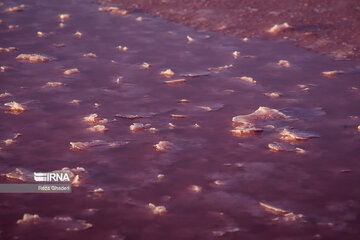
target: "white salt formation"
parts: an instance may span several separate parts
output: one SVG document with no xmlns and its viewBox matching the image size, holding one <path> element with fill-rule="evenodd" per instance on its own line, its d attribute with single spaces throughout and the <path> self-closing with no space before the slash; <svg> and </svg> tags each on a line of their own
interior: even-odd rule
<svg viewBox="0 0 360 240">
<path fill-rule="evenodd" d="M 83 34 L 80 32 L 78 31 L 74 33 L 74 37 L 78 38 L 82 38 Z"/>
<path fill-rule="evenodd" d="M 233 117 L 232 121 L 233 121 L 234 124 L 242 125 L 240 124 L 252 124 L 253 122 L 264 121 L 283 120 L 290 119 L 290 117 L 284 114 L 278 110 L 269 108 L 267 107 L 259 107 L 256 111 L 250 114 L 246 115 L 241 115 Z"/>
<path fill-rule="evenodd" d="M 18 48 L 14 47 L 10 47 L 4 48 L 0 47 L 0 52 L 13 52 L 18 50 Z"/>
<path fill-rule="evenodd" d="M 144 124 L 140 123 L 133 123 L 130 127 L 130 131 L 135 132 L 137 132 L 145 129 L 145 128 Z"/>
<path fill-rule="evenodd" d="M 245 124 L 247 125 L 236 126 L 235 129 L 232 129 L 231 132 L 234 136 L 241 137 L 247 137 L 257 135 L 263 132 L 264 130 L 261 128 L 255 127 L 254 125 L 250 124 Z"/>
<path fill-rule="evenodd" d="M 7 179 L 11 181 L 18 182 L 28 182 L 32 180 L 33 180 L 33 172 L 31 172 L 25 169 L 21 168 L 16 168 L 15 170 L 5 174 L 0 174 L 3 176 Z"/>
<path fill-rule="evenodd" d="M 279 60 L 277 64 L 277 65 L 282 67 L 289 68 L 291 66 L 289 62 L 290 61 L 284 60 Z"/>
<path fill-rule="evenodd" d="M 99 133 L 104 133 L 108 131 L 108 129 L 103 125 L 97 125 L 87 128 L 87 130 L 92 132 Z"/>
<path fill-rule="evenodd" d="M 261 202 L 259 202 L 259 205 L 267 211 L 272 213 L 276 215 L 280 215 L 280 216 L 273 218 L 272 221 L 294 222 L 299 222 L 304 223 L 307 221 L 304 219 L 304 215 L 300 214 L 295 214 L 292 212 L 281 209 Z"/>
<path fill-rule="evenodd" d="M 91 114 L 83 118 L 83 120 L 87 123 L 91 125 L 99 124 L 103 125 L 107 123 L 109 121 L 105 118 L 102 118 L 104 119 L 98 117 L 98 114 L 94 113 L 92 114 Z"/>
<path fill-rule="evenodd" d="M 4 72 L 8 69 L 10 68 L 6 66 L 0 66 L 0 72 Z"/>
<path fill-rule="evenodd" d="M 173 148 L 173 144 L 171 142 L 167 141 L 159 141 L 159 143 L 158 143 L 154 145 L 153 145 L 156 150 L 159 151 L 164 151 L 171 150 Z"/>
<path fill-rule="evenodd" d="M 74 99 L 69 102 L 71 104 L 75 104 L 76 105 L 80 104 L 81 100 Z"/>
<path fill-rule="evenodd" d="M 143 63 L 142 63 L 141 67 L 144 69 L 149 69 L 151 66 L 149 63 L 145 62 Z"/>
<path fill-rule="evenodd" d="M 319 137 L 319 135 L 311 133 L 298 131 L 294 130 L 284 129 L 284 130 L 280 132 L 281 138 L 281 140 L 292 143 L 296 143 L 298 141 L 305 141 L 310 139 Z"/>
<path fill-rule="evenodd" d="M 92 224 L 85 221 L 86 220 L 81 220 L 73 219 L 72 217 L 68 216 L 56 216 L 50 221 L 58 227 L 61 227 L 65 229 L 65 231 L 72 232 L 76 232 L 85 230 L 90 228 L 94 226 Z"/>
<path fill-rule="evenodd" d="M 120 9 L 117 7 L 99 7 L 98 10 L 100 12 L 106 12 L 116 15 L 120 15 L 124 16 L 128 14 L 128 11 L 126 10 Z"/>
<path fill-rule="evenodd" d="M 177 126 L 171 123 L 168 123 L 168 128 L 171 129 L 175 129 L 176 127 Z"/>
<path fill-rule="evenodd" d="M 290 144 L 286 143 L 277 142 L 273 142 L 273 143 L 268 144 L 268 149 L 269 147 L 270 151 L 277 152 L 295 152 L 303 154 L 307 152 L 304 149 L 298 148 Z"/>
<path fill-rule="evenodd" d="M 201 192 L 202 190 L 203 189 L 199 186 L 195 185 L 192 185 L 189 187 L 190 191 L 197 193 Z"/>
<path fill-rule="evenodd" d="M 170 69 L 166 69 L 166 70 L 160 72 L 160 74 L 166 77 L 166 78 L 170 78 L 174 76 L 174 72 Z"/>
<path fill-rule="evenodd" d="M 63 21 L 64 23 L 64 21 L 69 19 L 70 18 L 70 14 L 59 14 L 58 17 L 62 23 Z"/>
<path fill-rule="evenodd" d="M 256 81 L 251 77 L 244 76 L 242 77 L 237 78 L 241 80 L 255 85 L 256 83 Z"/>
<path fill-rule="evenodd" d="M 322 75 L 329 78 L 333 78 L 337 76 L 338 74 L 342 74 L 344 72 L 342 71 L 335 70 L 333 71 L 328 71 L 322 72 Z"/>
<path fill-rule="evenodd" d="M 214 71 L 216 72 L 228 69 L 230 69 L 234 66 L 231 64 L 230 65 L 226 65 L 218 67 L 209 67 L 208 70 L 210 71 Z"/>
<path fill-rule="evenodd" d="M 45 36 L 49 35 L 43 32 L 39 31 L 37 32 L 37 36 L 41 38 L 42 37 L 47 37 Z"/>
<path fill-rule="evenodd" d="M 266 93 L 263 95 L 267 96 L 271 98 L 278 98 L 283 95 L 279 92 L 268 92 L 270 93 Z"/>
<path fill-rule="evenodd" d="M 195 41 L 192 37 L 188 36 L 187 37 L 188 43 L 191 43 Z"/>
<path fill-rule="evenodd" d="M 133 120 L 137 119 L 142 118 L 142 116 L 130 114 L 117 114 L 114 116 L 120 118 L 124 119 Z"/>
<path fill-rule="evenodd" d="M 101 140 L 94 140 L 90 142 L 70 142 L 70 149 L 74 151 L 80 151 L 85 150 L 91 147 L 102 145 L 106 144 L 107 143 Z"/>
<path fill-rule="evenodd" d="M 236 59 L 240 56 L 240 52 L 238 51 L 234 51 L 232 54 L 234 58 L 235 59 Z"/>
<path fill-rule="evenodd" d="M 189 100 L 185 99 L 181 99 L 177 101 L 182 104 L 186 104 L 190 102 Z"/>
<path fill-rule="evenodd" d="M 19 28 L 21 26 L 17 25 L 9 25 L 8 28 L 10 30 L 14 30 Z"/>
<path fill-rule="evenodd" d="M 24 62 L 35 63 L 44 63 L 49 62 L 53 60 L 53 58 L 44 55 L 36 54 L 21 54 L 16 57 L 16 60 Z"/>
<path fill-rule="evenodd" d="M 13 95 L 7 92 L 3 92 L 5 93 L 0 94 L 0 99 L 3 98 L 12 96 Z"/>
<path fill-rule="evenodd" d="M 83 54 L 82 57 L 87 58 L 97 58 L 97 55 L 93 53 L 85 53 L 87 54 Z"/>
<path fill-rule="evenodd" d="M 159 216 L 166 214 L 167 212 L 167 210 L 165 206 L 157 206 L 152 203 L 149 203 L 148 206 L 154 215 L 161 215 Z"/>
<path fill-rule="evenodd" d="M 23 4 L 19 5 L 21 6 L 10 7 L 5 9 L 4 12 L 9 13 L 21 12 L 25 10 L 24 9 L 27 7 Z"/>
<path fill-rule="evenodd" d="M 45 86 L 47 87 L 51 87 L 56 88 L 62 87 L 65 85 L 61 82 L 47 82 Z"/>
<path fill-rule="evenodd" d="M 27 224 L 38 224 L 40 222 L 40 218 L 38 214 L 32 214 L 26 213 L 24 214 L 22 219 L 17 220 L 17 224 L 22 224 L 20 225 Z"/>
<path fill-rule="evenodd" d="M 9 109 L 5 111 L 6 113 L 15 114 L 15 115 L 23 113 L 26 109 L 26 106 L 22 104 L 18 103 L 14 101 L 6 103 L 3 105 L 9 107 Z"/>
<path fill-rule="evenodd" d="M 80 72 L 77 68 L 71 68 L 73 69 L 69 69 L 64 71 L 64 75 L 71 75 L 76 74 Z"/>
<path fill-rule="evenodd" d="M 293 27 L 291 26 L 287 23 L 286 22 L 282 24 L 276 24 L 267 31 L 269 33 L 273 34 L 277 34 L 284 31 L 285 30 L 291 29 Z"/>
<path fill-rule="evenodd" d="M 186 79 L 174 79 L 176 80 L 172 80 L 164 81 L 165 84 L 170 85 L 181 85 L 185 83 L 186 81 Z"/>
</svg>

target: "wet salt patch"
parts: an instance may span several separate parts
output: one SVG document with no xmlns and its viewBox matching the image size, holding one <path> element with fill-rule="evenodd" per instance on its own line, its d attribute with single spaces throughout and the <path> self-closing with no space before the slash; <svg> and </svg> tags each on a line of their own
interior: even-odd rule
<svg viewBox="0 0 360 240">
<path fill-rule="evenodd" d="M 187 43 L 192 43 L 196 41 L 192 38 L 193 37 L 187 36 L 187 41 L 188 39 Z"/>
<path fill-rule="evenodd" d="M 212 234 L 216 237 L 221 237 L 229 233 L 233 233 L 241 231 L 241 229 L 239 227 L 229 226 L 222 229 L 218 230 L 216 230 L 212 231 Z"/>
<path fill-rule="evenodd" d="M 74 33 L 73 36 L 77 38 L 82 38 L 83 36 L 84 35 L 80 32 L 78 31 Z"/>
<path fill-rule="evenodd" d="M 62 23 L 63 21 L 64 23 L 64 21 L 69 19 L 70 18 L 70 14 L 59 14 L 58 17 Z"/>
<path fill-rule="evenodd" d="M 186 79 L 174 79 L 176 80 L 172 80 L 164 81 L 164 83 L 171 86 L 174 85 L 181 85 L 185 83 L 186 81 Z"/>
<path fill-rule="evenodd" d="M 167 78 L 170 78 L 174 76 L 174 72 L 170 69 L 166 69 L 166 70 L 160 72 L 160 76 L 161 75 Z"/>
<path fill-rule="evenodd" d="M 201 128 L 199 124 L 195 123 L 195 124 L 191 126 L 196 129 Z"/>
<path fill-rule="evenodd" d="M 23 62 L 36 63 L 46 63 L 51 61 L 55 59 L 44 55 L 36 54 L 21 54 L 16 57 L 16 60 Z"/>
<path fill-rule="evenodd" d="M 145 62 L 144 61 L 141 65 L 141 68 L 145 69 L 149 69 L 151 66 L 149 63 Z"/>
<path fill-rule="evenodd" d="M 287 23 L 286 22 L 282 24 L 276 24 L 267 31 L 268 33 L 275 34 L 279 34 L 279 33 L 289 29 L 292 29 L 292 26 L 291 26 Z"/>
<path fill-rule="evenodd" d="M 264 202 L 259 202 L 259 205 L 267 211 L 275 214 L 284 214 L 289 213 L 288 211 L 272 206 L 268 204 L 262 203 Z"/>
<path fill-rule="evenodd" d="M 281 209 L 262 202 L 260 202 L 259 205 L 264 209 L 269 212 L 280 216 L 273 218 L 272 221 L 280 222 L 298 222 L 305 223 L 306 221 L 304 215 L 300 214 L 295 214 L 292 212 Z"/>
<path fill-rule="evenodd" d="M 168 141 L 160 141 L 156 144 L 152 146 L 157 150 L 155 151 L 168 151 L 173 149 L 174 145 L 174 144 Z"/>
<path fill-rule="evenodd" d="M 117 147 L 128 144 L 128 142 L 118 141 L 111 142 L 107 142 L 103 140 L 92 140 L 94 141 L 86 142 L 70 142 L 70 149 L 74 151 L 81 151 L 96 147 L 105 147 L 112 148 Z"/>
<path fill-rule="evenodd" d="M 92 224 L 87 222 L 84 220 L 73 219 L 72 217 L 68 216 L 57 216 L 52 219 L 52 223 L 56 225 L 56 227 L 64 228 L 66 232 L 67 231 L 72 232 L 82 231 L 93 227 L 93 225 Z"/>
<path fill-rule="evenodd" d="M 235 59 L 236 59 L 240 56 L 240 52 L 238 51 L 234 51 L 232 54 L 234 58 Z"/>
<path fill-rule="evenodd" d="M 30 182 L 33 178 L 33 172 L 31 172 L 23 168 L 17 168 L 13 171 L 5 174 L 0 174 L 5 177 L 6 177 L 7 180 L 17 182 Z"/>
<path fill-rule="evenodd" d="M 14 47 L 8 47 L 4 48 L 0 47 L 0 52 L 13 52 L 18 50 L 18 48 Z"/>
<path fill-rule="evenodd" d="M 303 154 L 307 152 L 304 149 L 300 148 L 298 148 L 292 145 L 287 143 L 274 142 L 269 144 L 268 145 L 268 149 L 269 147 L 270 151 L 277 152 L 295 152 Z"/>
<path fill-rule="evenodd" d="M 215 111 L 222 109 L 224 106 L 224 104 L 220 103 L 214 103 L 216 104 L 212 104 L 208 106 L 195 106 L 196 109 L 200 109 L 208 112 Z"/>
<path fill-rule="evenodd" d="M 117 7 L 99 7 L 98 10 L 100 12 L 105 12 L 116 15 L 120 15 L 123 16 L 128 15 L 128 11 L 126 10 L 120 9 Z"/>
<path fill-rule="evenodd" d="M 95 133 L 104 133 L 108 131 L 108 129 L 103 125 L 97 125 L 87 128 L 87 130 Z"/>
<path fill-rule="evenodd" d="M 10 146 L 16 143 L 17 142 L 16 139 L 17 139 L 23 134 L 17 133 L 16 133 L 13 138 L 10 138 L 3 141 L 4 145 L 6 146 Z"/>
<path fill-rule="evenodd" d="M 17 115 L 23 113 L 25 110 L 26 112 L 26 106 L 22 104 L 18 103 L 14 101 L 6 103 L 3 105 L 10 108 L 4 112 L 7 113 Z"/>
<path fill-rule="evenodd" d="M 107 123 L 109 121 L 105 118 L 102 118 L 98 117 L 98 114 L 94 113 L 84 117 L 83 120 L 84 121 L 89 124 L 92 125 L 96 124 L 100 124 L 103 125 Z"/>
<path fill-rule="evenodd" d="M 155 204 L 151 203 L 149 203 L 148 206 L 151 211 L 154 215 L 160 215 L 158 216 L 165 215 L 167 212 L 167 210 L 165 206 L 160 206 L 162 205 L 156 206 Z"/>
<path fill-rule="evenodd" d="M 206 76 L 210 75 L 210 72 L 193 72 L 195 73 L 190 73 L 182 74 L 181 76 L 185 77 L 189 77 L 192 78 Z"/>
<path fill-rule="evenodd" d="M 141 123 L 134 123 L 129 127 L 130 129 L 130 131 L 135 132 L 137 132 L 145 129 L 145 125 Z"/>
<path fill-rule="evenodd" d="M 25 213 L 23 216 L 23 218 L 18 220 L 17 221 L 16 223 L 20 225 L 37 224 L 40 222 L 40 218 L 38 214 L 33 214 Z"/>
<path fill-rule="evenodd" d="M 345 73 L 342 71 L 335 70 L 333 71 L 328 71 L 322 72 L 322 74 L 324 77 L 333 78 L 340 74 Z"/>
<path fill-rule="evenodd" d="M 289 61 L 285 60 L 279 60 L 277 64 L 278 66 L 288 68 L 291 66 Z"/>
<path fill-rule="evenodd" d="M 82 57 L 87 58 L 97 58 L 97 55 L 93 53 L 86 53 L 82 55 Z"/>
<path fill-rule="evenodd" d="M 232 69 L 233 65 L 231 63 L 230 65 L 226 65 L 218 67 L 209 67 L 208 70 L 211 71 L 219 72 L 223 70 L 225 70 Z"/>
<path fill-rule="evenodd" d="M 252 113 L 247 115 L 243 115 L 235 116 L 232 120 L 234 124 L 253 124 L 253 122 L 258 121 L 264 121 L 283 120 L 290 119 L 290 116 L 288 116 L 276 109 L 272 109 L 267 107 L 259 107 L 256 111 Z"/>
<path fill-rule="evenodd" d="M 66 45 L 63 43 L 54 43 L 53 46 L 57 48 L 65 47 Z"/>
<path fill-rule="evenodd" d="M 264 95 L 269 97 L 272 98 L 278 98 L 282 96 L 283 95 L 279 92 L 267 92 L 269 93 L 265 93 Z"/>
<path fill-rule="evenodd" d="M 61 82 L 47 82 L 45 85 L 45 87 L 49 87 L 56 88 L 63 87 L 65 84 Z"/>
<path fill-rule="evenodd" d="M 24 11 L 24 10 L 26 7 L 26 5 L 22 4 L 21 5 L 7 8 L 4 10 L 4 12 L 9 13 L 13 13 L 20 12 Z"/>
<path fill-rule="evenodd" d="M 0 94 L 0 99 L 3 98 L 7 97 L 11 97 L 13 95 L 7 92 L 3 92 L 5 93 Z"/>
<path fill-rule="evenodd" d="M 125 114 L 117 114 L 114 116 L 120 118 L 124 119 L 133 120 L 139 119 L 145 117 L 141 115 Z"/>
<path fill-rule="evenodd" d="M 256 85 L 257 82 L 251 77 L 243 76 L 241 77 L 237 77 L 234 79 L 238 79 L 252 84 Z"/>
<path fill-rule="evenodd" d="M 76 68 L 71 68 L 73 69 L 69 69 L 64 71 L 64 75 L 69 75 L 78 74 L 80 71 Z"/>
<path fill-rule="evenodd" d="M 298 143 L 296 142 L 306 141 L 312 138 L 316 138 L 320 137 L 319 135 L 311 133 L 298 131 L 294 130 L 284 129 L 284 130 L 280 132 L 281 140 L 292 143 Z"/>
</svg>

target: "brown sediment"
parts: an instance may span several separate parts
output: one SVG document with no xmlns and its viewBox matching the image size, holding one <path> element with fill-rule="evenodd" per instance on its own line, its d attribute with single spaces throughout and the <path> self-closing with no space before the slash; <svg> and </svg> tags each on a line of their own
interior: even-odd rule
<svg viewBox="0 0 360 240">
<path fill-rule="evenodd" d="M 243 38 L 248 37 L 271 39 L 289 38 L 296 41 L 298 45 L 316 52 L 327 54 L 336 59 L 360 59 L 360 8 L 357 0 L 345 0 L 341 1 L 333 0 L 306 0 L 302 1 L 292 0 L 283 1 L 269 0 L 245 0 L 241 1 L 231 0 L 210 0 L 188 1 L 184 0 L 168 1 L 135 0 L 131 1 L 119 0 L 100 0 L 99 3 L 104 5 L 111 4 L 117 5 L 132 12 L 145 12 L 155 16 L 167 19 L 171 21 L 195 27 L 200 30 L 213 31 L 219 31 L 227 35 Z M 274 34 L 267 32 L 276 25 L 282 26 L 285 22 L 292 28 L 284 28 Z"/>
</svg>

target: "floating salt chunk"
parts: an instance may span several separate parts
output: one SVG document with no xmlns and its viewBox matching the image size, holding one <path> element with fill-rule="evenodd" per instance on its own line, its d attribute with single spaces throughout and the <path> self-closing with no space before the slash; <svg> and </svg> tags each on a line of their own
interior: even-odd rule
<svg viewBox="0 0 360 240">
<path fill-rule="evenodd" d="M 197 108 L 207 111 L 212 111 L 212 108 L 208 106 L 196 106 Z"/>
<path fill-rule="evenodd" d="M 290 119 L 290 117 L 284 114 L 278 110 L 269 108 L 267 107 L 259 107 L 256 111 L 252 113 L 247 115 L 243 115 L 235 116 L 232 120 L 234 124 L 252 124 L 253 121 L 268 121 L 279 120 Z"/>
<path fill-rule="evenodd" d="M 70 14 L 59 14 L 58 17 L 62 23 L 63 21 L 64 23 L 64 21 L 69 19 L 70 18 Z"/>
<path fill-rule="evenodd" d="M 276 24 L 267 31 L 269 33 L 273 34 L 277 34 L 285 30 L 292 29 L 292 26 L 291 26 L 287 23 L 286 22 L 282 24 Z"/>
<path fill-rule="evenodd" d="M 0 66 L 0 72 L 4 72 L 8 69 L 10 68 L 6 66 Z"/>
<path fill-rule="evenodd" d="M 122 81 L 123 80 L 123 76 L 119 76 L 115 81 L 116 84 L 120 84 Z"/>
<path fill-rule="evenodd" d="M 84 121 L 91 125 L 98 124 L 104 125 L 105 124 L 109 121 L 108 120 L 104 118 L 104 119 L 97 117 L 99 116 L 95 113 L 94 113 L 92 114 L 91 114 L 83 118 Z"/>
<path fill-rule="evenodd" d="M 53 60 L 53 58 L 44 55 L 34 54 L 21 54 L 16 57 L 16 60 L 24 62 L 35 63 L 44 63 L 49 62 Z"/>
<path fill-rule="evenodd" d="M 289 62 L 290 61 L 284 60 L 279 60 L 277 64 L 277 65 L 282 67 L 289 68 L 291 66 Z"/>
<path fill-rule="evenodd" d="M 94 107 L 95 109 L 99 108 L 101 104 L 97 103 L 94 103 Z"/>
<path fill-rule="evenodd" d="M 63 23 L 59 23 L 59 27 L 62 28 L 66 27 L 65 26 L 65 24 Z"/>
<path fill-rule="evenodd" d="M 0 52 L 13 52 L 18 50 L 18 48 L 14 47 L 10 47 L 4 48 L 0 47 Z"/>
<path fill-rule="evenodd" d="M 64 75 L 71 75 L 76 74 L 80 72 L 77 68 L 71 68 L 73 69 L 69 69 L 64 71 Z"/>
<path fill-rule="evenodd" d="M 285 129 L 280 132 L 281 138 L 281 140 L 292 143 L 295 143 L 299 141 L 306 141 L 312 138 L 316 138 L 320 136 L 319 135 L 311 133 L 305 132 L 296 131 L 294 130 Z"/>
<path fill-rule="evenodd" d="M 170 78 L 174 76 L 174 72 L 170 69 L 166 69 L 166 70 L 160 72 L 160 75 L 162 75 L 166 77 L 166 78 Z"/>
<path fill-rule="evenodd" d="M 195 185 L 191 185 L 189 188 L 189 190 L 193 192 L 198 193 L 202 191 L 202 187 Z"/>
<path fill-rule="evenodd" d="M 144 124 L 140 123 L 133 123 L 130 127 L 130 131 L 135 132 L 137 132 L 145 129 L 145 128 Z"/>
<path fill-rule="evenodd" d="M 79 187 L 80 185 L 80 179 L 79 175 L 75 175 L 71 183 L 72 186 L 75 187 Z"/>
<path fill-rule="evenodd" d="M 243 43 L 244 42 L 248 42 L 250 40 L 246 37 L 244 38 L 242 38 Z"/>
<path fill-rule="evenodd" d="M 20 28 L 20 26 L 18 25 L 9 25 L 8 28 L 10 30 L 14 30 Z"/>
<path fill-rule="evenodd" d="M 272 98 L 278 98 L 283 95 L 279 92 L 267 92 L 269 93 L 265 93 L 264 95 L 269 97 Z"/>
<path fill-rule="evenodd" d="M 174 79 L 176 80 L 172 80 L 164 81 L 165 84 L 170 85 L 181 85 L 185 83 L 186 81 L 186 79 Z"/>
<path fill-rule="evenodd" d="M 181 99 L 177 101 L 180 103 L 185 104 L 186 104 L 190 102 L 189 100 L 185 99 Z"/>
<path fill-rule="evenodd" d="M 13 139 L 7 139 L 3 141 L 5 145 L 5 146 L 9 146 L 14 144 L 17 142 Z"/>
<path fill-rule="evenodd" d="M 214 183 L 216 186 L 221 186 L 225 185 L 225 182 L 221 180 L 215 180 Z"/>
<path fill-rule="evenodd" d="M 78 38 L 82 38 L 83 34 L 80 32 L 78 31 L 74 33 L 74 37 Z"/>
<path fill-rule="evenodd" d="M 22 104 L 18 103 L 14 101 L 6 103 L 3 105 L 9 107 L 9 109 L 4 112 L 7 113 L 8 113 L 17 115 L 22 113 L 26 110 L 26 106 Z"/>
<path fill-rule="evenodd" d="M 99 7 L 98 10 L 100 12 L 107 12 L 111 14 L 117 15 L 121 15 L 124 16 L 128 14 L 128 11 L 126 10 L 120 9 L 117 7 Z"/>
<path fill-rule="evenodd" d="M 149 203 L 148 206 L 154 215 L 161 215 L 159 216 L 166 214 L 167 212 L 167 210 L 165 206 L 157 206 L 152 203 Z"/>
<path fill-rule="evenodd" d="M 234 58 L 235 59 L 236 59 L 240 56 L 240 52 L 238 51 L 234 51 L 232 54 Z"/>
<path fill-rule="evenodd" d="M 195 123 L 192 127 L 196 129 L 200 128 L 200 125 L 196 123 Z"/>
<path fill-rule="evenodd" d="M 93 53 L 85 53 L 87 54 L 83 54 L 82 57 L 87 58 L 97 58 L 97 55 Z"/>
<path fill-rule="evenodd" d="M 171 114 L 171 118 L 176 119 L 184 119 L 185 117 L 185 115 L 175 114 Z"/>
<path fill-rule="evenodd" d="M 232 135 L 239 137 L 247 137 L 256 135 L 261 134 L 264 130 L 261 128 L 256 127 L 251 124 L 245 124 L 247 125 L 243 125 L 235 127 L 235 129 L 231 130 Z"/>
<path fill-rule="evenodd" d="M 80 104 L 81 100 L 74 99 L 69 102 L 71 104 L 76 104 L 76 105 Z"/>
<path fill-rule="evenodd" d="M 136 21 L 141 22 L 143 21 L 143 19 L 140 15 L 140 17 L 138 17 L 137 16 Z"/>
<path fill-rule="evenodd" d="M 13 7 L 6 8 L 4 11 L 4 12 L 9 13 L 21 12 L 25 10 L 24 9 L 27 7 L 23 4 L 22 5 Z"/>
<path fill-rule="evenodd" d="M 282 143 L 277 142 L 273 142 L 273 143 L 268 144 L 268 149 L 269 147 L 270 151 L 277 152 L 297 152 L 303 154 L 307 152 L 303 149 L 295 147 L 293 145 Z"/>
<path fill-rule="evenodd" d="M 38 224 L 40 222 L 40 218 L 38 214 L 32 214 L 26 213 L 24 214 L 22 219 L 17 220 L 17 224 L 22 224 L 20 225 L 27 224 Z"/>
<path fill-rule="evenodd" d="M 99 133 L 104 133 L 108 131 L 108 129 L 103 125 L 97 125 L 93 126 L 86 129 L 92 132 Z"/>
<path fill-rule="evenodd" d="M 7 92 L 3 92 L 5 93 L 0 94 L 0 99 L 3 98 L 12 96 L 13 95 Z"/>
<path fill-rule="evenodd" d="M 94 140 L 90 142 L 70 142 L 70 149 L 74 151 L 80 151 L 88 149 L 88 148 L 103 145 L 107 145 L 107 143 L 101 140 Z"/>
<path fill-rule="evenodd" d="M 158 131 L 159 130 L 153 127 L 151 127 L 150 129 L 149 127 L 149 132 L 153 133 L 157 133 Z"/>
<path fill-rule="evenodd" d="M 287 213 L 282 216 L 276 217 L 272 219 L 272 221 L 276 221 L 291 222 L 297 222 L 306 223 L 307 221 L 305 219 L 303 214 L 295 214 L 292 212 L 288 212 L 290 213 Z"/>
<path fill-rule="evenodd" d="M 46 33 L 39 31 L 37 33 L 38 38 L 39 37 L 45 37 L 48 35 Z"/>
<path fill-rule="evenodd" d="M 241 163 L 237 163 L 234 165 L 238 168 L 243 168 L 244 166 L 245 165 Z"/>
<path fill-rule="evenodd" d="M 176 127 L 177 126 L 171 123 L 168 123 L 168 128 L 171 129 L 175 129 Z"/>
<path fill-rule="evenodd" d="M 322 75 L 329 78 L 333 78 L 337 76 L 339 74 L 345 73 L 342 71 L 334 70 L 336 71 L 328 71 L 322 72 Z"/>
<path fill-rule="evenodd" d="M 230 65 L 226 65 L 218 67 L 209 67 L 208 70 L 211 71 L 220 71 L 228 69 L 230 69 L 234 66 L 231 64 Z"/>
<path fill-rule="evenodd" d="M 156 150 L 159 151 L 164 151 L 171 150 L 173 148 L 173 144 L 171 142 L 167 141 L 159 141 L 159 143 L 158 143 L 154 145 L 153 145 Z"/>
<path fill-rule="evenodd" d="M 357 129 L 360 133 L 360 124 L 357 128 Z"/>
<path fill-rule="evenodd" d="M 188 77 L 193 78 L 198 77 L 207 76 L 211 73 L 206 71 L 205 71 L 203 72 L 198 72 L 190 73 L 182 74 L 183 77 Z"/>
<path fill-rule="evenodd" d="M 93 227 L 93 225 L 92 224 L 87 222 L 84 220 L 80 220 L 74 219 L 69 216 L 57 216 L 52 219 L 52 221 L 53 223 L 57 225 L 55 226 L 62 227 L 67 231 L 69 232 L 73 232 L 82 231 Z"/>
<path fill-rule="evenodd" d="M 64 83 L 60 82 L 47 82 L 45 86 L 47 87 L 51 87 L 56 88 L 63 87 L 64 85 Z"/>
<path fill-rule="evenodd" d="M 259 205 L 265 209 L 265 210 L 275 214 L 286 214 L 290 212 L 270 205 L 269 205 L 262 202 L 259 202 Z"/>
<path fill-rule="evenodd" d="M 157 177 L 160 181 L 161 180 L 166 176 L 163 174 L 158 174 Z"/>
<path fill-rule="evenodd" d="M 104 189 L 100 188 L 97 188 L 91 191 L 93 193 L 104 193 Z"/>
<path fill-rule="evenodd" d="M 256 85 L 256 81 L 251 77 L 243 76 L 244 77 L 239 77 L 238 79 L 246 82 L 251 83 L 255 85 Z"/>
<path fill-rule="evenodd" d="M 21 168 L 17 168 L 13 171 L 5 174 L 0 174 L 5 177 L 6 177 L 7 180 L 18 182 L 28 182 L 33 179 L 33 172 L 31 172 L 25 169 Z"/>
<path fill-rule="evenodd" d="M 141 68 L 145 69 L 149 69 L 151 66 L 149 63 L 145 62 L 143 64 L 142 62 Z"/>
<path fill-rule="evenodd" d="M 188 36 L 187 37 L 188 43 L 191 43 L 195 41 L 192 37 Z"/>
<path fill-rule="evenodd" d="M 141 118 L 143 118 L 143 116 L 128 114 L 117 114 L 114 116 L 120 118 L 124 119 L 133 120 Z"/>
</svg>

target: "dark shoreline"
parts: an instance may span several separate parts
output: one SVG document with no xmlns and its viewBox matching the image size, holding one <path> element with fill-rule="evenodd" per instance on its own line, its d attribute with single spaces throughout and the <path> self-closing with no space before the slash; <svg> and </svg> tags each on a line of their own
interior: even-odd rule
<svg viewBox="0 0 360 240">
<path fill-rule="evenodd" d="M 143 12 L 175 22 L 194 27 L 199 30 L 216 31 L 235 37 L 252 37 L 266 39 L 274 39 L 287 38 L 291 40 L 295 40 L 298 46 L 320 53 L 326 54 L 337 60 L 352 59 L 360 59 L 360 3 L 356 0 L 346 0 L 342 1 L 332 0 L 306 0 L 302 1 L 292 0 L 283 1 L 269 0 L 244 0 L 240 1 L 232 0 L 201 0 L 197 1 L 177 0 L 134 0 L 130 1 L 122 0 L 104 0 L 98 2 L 101 4 L 118 6 L 131 12 Z M 289 23 L 293 28 L 274 35 L 267 33 L 267 30 L 276 24 L 281 24 L 285 22 Z"/>
</svg>

